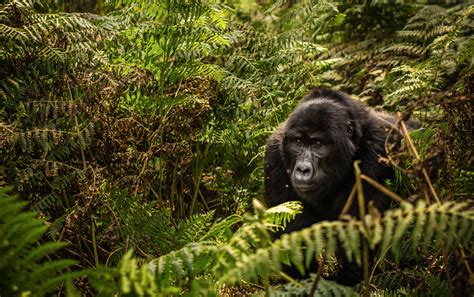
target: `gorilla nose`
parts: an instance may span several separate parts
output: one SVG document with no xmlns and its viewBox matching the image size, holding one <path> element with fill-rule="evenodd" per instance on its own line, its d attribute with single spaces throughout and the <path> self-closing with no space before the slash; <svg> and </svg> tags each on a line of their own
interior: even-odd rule
<svg viewBox="0 0 474 297">
<path fill-rule="evenodd" d="M 295 168 L 295 171 L 294 176 L 297 182 L 306 182 L 310 180 L 313 174 L 313 168 L 310 162 L 306 161 L 305 161 L 298 163 Z"/>
</svg>

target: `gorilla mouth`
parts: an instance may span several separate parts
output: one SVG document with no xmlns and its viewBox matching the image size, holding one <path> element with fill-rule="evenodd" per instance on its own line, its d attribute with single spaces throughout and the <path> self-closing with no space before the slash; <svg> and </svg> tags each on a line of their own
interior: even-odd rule
<svg viewBox="0 0 474 297">
<path fill-rule="evenodd" d="M 313 191 L 318 187 L 313 184 L 301 183 L 294 183 L 293 181 L 293 185 L 295 189 L 299 192 L 301 192 L 305 193 Z"/>
<path fill-rule="evenodd" d="M 323 181 L 325 176 L 322 172 L 321 170 L 317 170 L 308 177 L 304 178 L 305 179 L 299 178 L 294 172 L 291 178 L 291 182 L 293 186 L 294 189 L 300 194 L 304 195 L 308 195 L 313 193 L 317 190 L 321 188 L 321 181 Z"/>
</svg>

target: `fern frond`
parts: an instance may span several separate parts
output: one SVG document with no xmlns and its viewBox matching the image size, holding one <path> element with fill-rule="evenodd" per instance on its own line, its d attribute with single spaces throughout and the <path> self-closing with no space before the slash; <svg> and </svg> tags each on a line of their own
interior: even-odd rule
<svg viewBox="0 0 474 297">
<path fill-rule="evenodd" d="M 203 271 L 208 271 L 213 264 L 214 259 L 213 255 L 217 252 L 216 246 L 208 242 L 201 242 L 187 245 L 180 249 L 160 257 L 147 263 L 141 263 L 134 257 L 132 250 L 126 253 L 122 258 L 118 266 L 117 271 L 107 271 L 100 277 L 110 277 L 118 272 L 119 280 L 117 286 L 117 293 L 128 294 L 133 293 L 139 296 L 155 296 L 163 294 L 177 294 L 181 290 L 178 288 L 190 288 L 194 277 L 203 273 Z M 110 286 L 103 289 L 110 290 Z M 96 280 L 92 281 L 100 281 L 100 279 Z"/>
<path fill-rule="evenodd" d="M 418 57 L 424 54 L 425 50 L 426 50 L 424 47 L 415 45 L 413 44 L 405 43 L 399 43 L 401 44 L 396 44 L 388 47 L 383 51 L 386 53 L 393 53 L 396 55 L 404 55 L 414 57 Z"/>
<path fill-rule="evenodd" d="M 399 259 L 399 247 L 405 233 L 410 233 L 409 239 L 414 248 L 429 248 L 433 253 L 450 252 L 458 244 L 465 245 L 472 241 L 474 234 L 474 210 L 469 209 L 465 203 L 447 202 L 440 205 L 436 204 L 427 206 L 422 200 L 415 207 L 408 203 L 403 203 L 399 209 L 387 211 L 382 219 L 369 217 L 364 218 L 370 227 L 367 234 L 360 221 L 340 222 L 322 222 L 299 231 L 284 235 L 271 246 L 257 249 L 254 253 L 241 258 L 223 279 L 227 282 L 236 283 L 239 279 L 233 276 L 248 276 L 250 280 L 256 280 L 259 275 L 264 278 L 268 278 L 271 272 L 278 271 L 281 261 L 289 254 L 291 262 L 297 267 L 304 267 L 301 251 L 306 248 L 306 256 L 312 258 L 317 257 L 322 253 L 329 257 L 336 251 L 337 247 L 336 239 L 340 240 L 345 249 L 346 256 L 360 264 L 360 237 L 366 237 L 373 247 L 381 243 L 381 260 L 385 257 L 389 247 L 396 260 Z M 417 220 L 424 221 L 428 215 L 427 224 L 417 224 Z M 383 230 L 383 236 L 380 236 L 380 226 Z M 420 234 L 422 234 L 424 240 L 420 242 Z M 267 265 L 263 271 L 261 265 Z M 451 230 L 450 234 L 446 233 Z"/>
<path fill-rule="evenodd" d="M 20 201 L 15 197 L 8 194 L 9 188 L 2 187 L 0 190 L 0 232 L 3 244 L 0 245 L 0 273 L 3 277 L 0 281 L 0 292 L 13 296 L 19 293 L 34 292 L 39 295 L 43 295 L 54 290 L 68 279 L 74 279 L 85 272 L 80 271 L 75 273 L 67 272 L 78 261 L 68 260 L 52 260 L 48 257 L 66 245 L 65 243 L 57 242 L 50 242 L 42 244 L 38 244 L 38 240 L 43 236 L 47 228 L 42 221 L 38 220 L 35 213 L 23 210 L 25 203 Z"/>
<path fill-rule="evenodd" d="M 217 242 L 227 242 L 231 238 L 233 234 L 233 230 L 234 226 L 242 222 L 243 218 L 238 215 L 232 215 L 218 221 L 214 222 L 214 223 L 210 229 L 201 239 L 203 241 L 207 241 L 211 240 Z"/>
<path fill-rule="evenodd" d="M 297 214 L 302 213 L 302 206 L 301 202 L 297 201 L 289 201 L 266 210 L 266 216 L 269 223 L 277 226 L 286 227 L 287 223 L 295 218 Z"/>
<path fill-rule="evenodd" d="M 177 235 L 179 239 L 183 245 L 194 242 L 198 242 L 205 235 L 206 235 L 214 219 L 214 211 L 212 211 L 202 214 L 198 214 L 194 215 L 189 218 L 184 219 L 178 224 L 177 231 Z"/>
<path fill-rule="evenodd" d="M 320 279 L 316 288 L 313 296 L 345 296 L 352 297 L 359 296 L 358 292 L 349 287 L 341 285 L 333 281 L 329 281 L 324 279 Z M 296 284 L 292 282 L 285 284 L 283 287 L 276 290 L 275 289 L 271 290 L 271 296 L 285 297 L 288 296 L 307 296 L 310 294 L 315 278 L 314 274 L 311 278 L 305 279 Z"/>
</svg>

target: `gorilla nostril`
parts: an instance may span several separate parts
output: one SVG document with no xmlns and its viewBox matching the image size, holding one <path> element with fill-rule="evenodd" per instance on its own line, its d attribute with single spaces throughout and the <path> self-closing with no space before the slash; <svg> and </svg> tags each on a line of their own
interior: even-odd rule
<svg viewBox="0 0 474 297">
<path fill-rule="evenodd" d="M 298 171 L 304 174 L 306 174 L 310 172 L 310 168 L 305 166 L 303 166 L 305 167 L 301 166 L 297 168 Z"/>
<path fill-rule="evenodd" d="M 295 170 L 295 178 L 300 181 L 306 181 L 310 179 L 313 173 L 313 170 L 311 164 L 308 162 L 303 162 L 298 164 L 297 163 Z"/>
</svg>

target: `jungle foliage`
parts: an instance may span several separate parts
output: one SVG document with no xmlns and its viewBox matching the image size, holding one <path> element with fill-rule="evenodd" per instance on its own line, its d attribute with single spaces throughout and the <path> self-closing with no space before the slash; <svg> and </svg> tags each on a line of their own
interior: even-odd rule
<svg viewBox="0 0 474 297">
<path fill-rule="evenodd" d="M 0 3 L 0 296 L 43 296 L 50 294 L 113 296 L 225 295 L 318 296 L 394 295 L 466 296 L 473 293 L 472 248 L 474 234 L 472 129 L 473 55 L 474 6 L 453 1 L 432 5 L 423 1 L 225 1 L 145 0 L 75 1 L 7 0 Z M 322 222 L 272 242 L 270 232 L 282 227 L 302 209 L 297 201 L 268 209 L 261 203 L 263 178 L 262 159 L 266 140 L 312 85 L 342 90 L 372 106 L 398 113 L 401 128 L 410 116 L 423 122 L 423 129 L 404 134 L 400 152 L 390 152 L 385 162 L 396 168 L 397 178 L 378 187 L 394 196 L 393 208 L 382 214 L 371 208 L 362 220 L 346 216 L 335 222 Z M 339 267 L 334 252 L 339 245 L 344 246 L 347 257 L 365 268 L 365 280 L 355 287 L 346 287 L 329 280 Z M 302 270 L 314 258 L 322 269 L 302 281 L 294 281 L 281 272 L 282 265 L 291 263 Z M 372 263 L 364 255 L 364 245 L 376 256 Z"/>
</svg>

